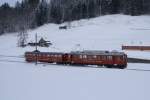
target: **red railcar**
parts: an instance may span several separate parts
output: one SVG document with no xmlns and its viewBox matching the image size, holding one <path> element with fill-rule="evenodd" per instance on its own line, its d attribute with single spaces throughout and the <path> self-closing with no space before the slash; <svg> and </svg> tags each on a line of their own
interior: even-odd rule
<svg viewBox="0 0 150 100">
<path fill-rule="evenodd" d="M 110 68 L 112 67 L 112 68 L 116 67 L 117 68 L 126 68 L 127 64 L 127 55 L 125 53 L 121 52 L 116 52 L 100 51 L 83 51 L 81 52 L 72 52 L 70 53 L 71 57 L 72 64 L 90 65 L 94 65 L 103 66 L 103 65 Z"/>
<path fill-rule="evenodd" d="M 26 52 L 25 55 L 26 61 L 30 62 L 37 61 L 41 62 L 56 63 L 63 64 L 80 65 L 94 65 L 103 66 L 103 65 L 110 68 L 126 68 L 127 64 L 127 55 L 125 53 L 121 52 L 116 52 L 100 51 L 83 51 L 79 52 L 77 51 L 75 52 L 66 53 L 50 52 Z"/>
<path fill-rule="evenodd" d="M 62 63 L 63 62 L 62 58 L 63 58 L 64 53 L 52 52 L 26 52 L 25 55 L 26 61 L 29 62 L 33 62 L 37 61 L 42 62 L 55 63 L 55 62 L 58 63 Z"/>
</svg>

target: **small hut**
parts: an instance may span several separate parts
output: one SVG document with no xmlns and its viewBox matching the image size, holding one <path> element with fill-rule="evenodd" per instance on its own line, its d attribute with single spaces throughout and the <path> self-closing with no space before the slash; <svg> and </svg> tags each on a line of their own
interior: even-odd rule
<svg viewBox="0 0 150 100">
<path fill-rule="evenodd" d="M 38 41 L 40 42 L 35 43 L 37 42 L 32 43 L 34 42 L 28 43 L 29 46 L 37 46 L 44 47 L 48 47 L 53 44 L 49 41 L 47 41 L 42 38 Z"/>
<path fill-rule="evenodd" d="M 53 44 L 49 41 L 47 41 L 42 38 L 39 40 L 39 46 L 44 47 L 48 47 Z"/>
</svg>

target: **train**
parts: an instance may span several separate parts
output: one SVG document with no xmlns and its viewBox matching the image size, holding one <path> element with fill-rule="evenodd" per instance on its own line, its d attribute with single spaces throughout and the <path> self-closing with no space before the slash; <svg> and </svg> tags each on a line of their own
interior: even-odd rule
<svg viewBox="0 0 150 100">
<path fill-rule="evenodd" d="M 73 51 L 68 53 L 58 52 L 43 52 L 37 51 L 29 52 L 25 52 L 25 60 L 28 62 L 40 62 L 51 63 L 69 65 L 82 65 L 80 66 L 89 65 L 95 65 L 99 67 L 102 66 L 104 66 L 108 68 L 116 68 L 123 69 L 127 67 L 127 55 L 123 52 L 111 51 L 103 51 L 89 50 L 85 50 L 83 51 Z"/>
</svg>

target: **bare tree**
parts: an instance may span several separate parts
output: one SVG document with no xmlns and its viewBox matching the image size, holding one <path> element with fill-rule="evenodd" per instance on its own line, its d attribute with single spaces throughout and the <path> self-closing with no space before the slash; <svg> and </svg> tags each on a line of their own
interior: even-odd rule
<svg viewBox="0 0 150 100">
<path fill-rule="evenodd" d="M 18 44 L 17 42 L 18 46 L 19 47 L 25 47 L 26 45 L 27 40 L 28 36 L 28 34 L 26 28 L 23 27 L 19 33 L 18 34 Z"/>
</svg>

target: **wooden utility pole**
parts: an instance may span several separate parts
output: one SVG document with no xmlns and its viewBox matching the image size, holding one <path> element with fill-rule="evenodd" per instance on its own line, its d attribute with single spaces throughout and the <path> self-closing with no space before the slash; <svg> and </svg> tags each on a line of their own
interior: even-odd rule
<svg viewBox="0 0 150 100">
<path fill-rule="evenodd" d="M 35 65 L 37 65 L 37 55 L 38 57 L 37 53 L 38 55 L 37 44 L 37 32 L 35 36 L 35 43 L 36 41 L 35 45 L 36 43 L 36 49 L 35 47 L 36 51 L 35 49 L 36 58 Z"/>
</svg>

